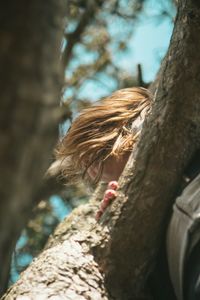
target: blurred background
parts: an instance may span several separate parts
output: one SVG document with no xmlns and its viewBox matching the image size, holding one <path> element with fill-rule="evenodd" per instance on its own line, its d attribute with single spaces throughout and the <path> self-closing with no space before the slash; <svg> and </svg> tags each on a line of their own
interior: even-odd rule
<svg viewBox="0 0 200 300">
<path fill-rule="evenodd" d="M 64 135 L 73 119 L 81 110 L 100 98 L 108 95 L 117 89 L 133 86 L 140 86 L 147 87 L 153 81 L 167 50 L 172 32 L 174 20 L 176 13 L 176 0 L 109 0 L 105 1 L 97 0 L 70 0 L 66 12 L 66 28 L 61 49 L 61 57 L 65 72 L 65 81 L 62 95 L 61 104 L 66 110 L 66 117 L 60 127 L 60 137 Z M 38 206 L 34 208 L 32 218 L 24 230 L 17 244 L 13 257 L 10 279 L 10 285 L 17 280 L 21 272 L 43 248 L 49 236 L 60 221 L 70 213 L 72 209 L 88 200 L 88 193 L 81 184 L 77 186 L 66 187 L 59 193 L 41 201 Z"/>
</svg>

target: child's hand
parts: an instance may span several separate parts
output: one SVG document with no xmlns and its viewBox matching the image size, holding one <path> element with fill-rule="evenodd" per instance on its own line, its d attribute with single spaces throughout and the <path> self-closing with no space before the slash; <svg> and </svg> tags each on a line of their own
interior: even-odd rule
<svg viewBox="0 0 200 300">
<path fill-rule="evenodd" d="M 98 221 L 102 215 L 105 211 L 106 209 L 110 204 L 117 196 L 117 192 L 116 191 L 118 187 L 118 182 L 116 181 L 110 181 L 108 184 L 106 191 L 105 191 L 103 199 L 100 204 L 100 207 L 96 214 L 96 220 Z"/>
</svg>

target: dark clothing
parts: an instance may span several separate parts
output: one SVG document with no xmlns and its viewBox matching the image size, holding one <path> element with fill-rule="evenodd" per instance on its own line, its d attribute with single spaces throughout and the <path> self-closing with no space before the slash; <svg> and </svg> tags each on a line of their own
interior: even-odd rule
<svg viewBox="0 0 200 300">
<path fill-rule="evenodd" d="M 163 247 L 158 258 L 155 273 L 150 280 L 150 284 L 154 298 L 154 300 L 200 300 L 200 174 L 200 152 L 198 152 L 193 159 L 188 169 L 185 173 L 189 182 L 185 182 L 180 189 L 180 195 L 176 200 L 173 209 L 173 213 L 168 228 L 167 238 L 163 243 Z"/>
<path fill-rule="evenodd" d="M 200 241 L 195 247 L 192 252 L 186 264 L 186 268 L 184 282 L 184 291 L 185 299 L 183 300 L 200 300 Z"/>
<path fill-rule="evenodd" d="M 176 297 L 170 278 L 166 258 L 166 254 L 164 250 L 162 250 L 159 255 L 158 260 L 155 271 L 149 279 L 149 283 L 152 294 L 154 300 L 180 300 Z M 184 300 L 200 300 L 200 241 L 192 252 L 186 264 L 186 267 L 184 279 Z"/>
<path fill-rule="evenodd" d="M 162 248 L 160 252 L 157 261 L 154 272 L 151 275 L 149 281 L 150 288 L 153 296 L 153 300 L 177 300 L 174 291 L 170 278 L 168 270 L 167 258 L 166 254 L 165 247 Z"/>
</svg>

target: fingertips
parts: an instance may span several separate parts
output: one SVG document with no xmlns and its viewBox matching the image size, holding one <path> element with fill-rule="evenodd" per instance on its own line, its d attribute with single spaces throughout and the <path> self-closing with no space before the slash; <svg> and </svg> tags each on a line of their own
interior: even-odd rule
<svg viewBox="0 0 200 300">
<path fill-rule="evenodd" d="M 107 199 L 110 200 L 115 199 L 117 196 L 117 192 L 116 191 L 111 189 L 107 189 L 104 194 L 104 198 L 103 199 L 107 201 Z"/>
<path fill-rule="evenodd" d="M 100 207 L 98 211 L 97 212 L 95 217 L 96 221 L 100 221 L 99 220 L 105 211 L 106 209 L 117 196 L 117 191 L 116 191 L 118 187 L 118 182 L 116 181 L 112 181 L 108 183 L 108 189 L 105 191 L 103 199 L 100 204 Z"/>
<path fill-rule="evenodd" d="M 110 181 L 108 184 L 108 189 L 117 190 L 117 189 L 119 186 L 118 182 L 116 181 Z"/>
</svg>

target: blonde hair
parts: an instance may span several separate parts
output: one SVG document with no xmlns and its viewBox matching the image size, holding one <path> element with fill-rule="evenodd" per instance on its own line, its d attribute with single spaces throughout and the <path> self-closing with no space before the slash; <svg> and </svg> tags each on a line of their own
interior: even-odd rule
<svg viewBox="0 0 200 300">
<path fill-rule="evenodd" d="M 140 116 L 143 111 L 147 112 L 150 107 L 150 94 L 145 88 L 126 88 L 117 91 L 88 108 L 83 110 L 79 116 L 75 119 L 67 133 L 59 143 L 55 151 L 56 157 L 61 163 L 62 176 L 66 178 L 68 182 L 74 182 L 85 176 L 89 167 L 94 163 L 98 163 L 100 167 L 100 173 L 96 181 L 100 179 L 103 168 L 103 163 L 109 156 L 114 156 L 118 159 L 123 153 L 131 151 L 138 138 L 141 128 L 135 131 L 132 125 L 135 120 Z"/>
</svg>

